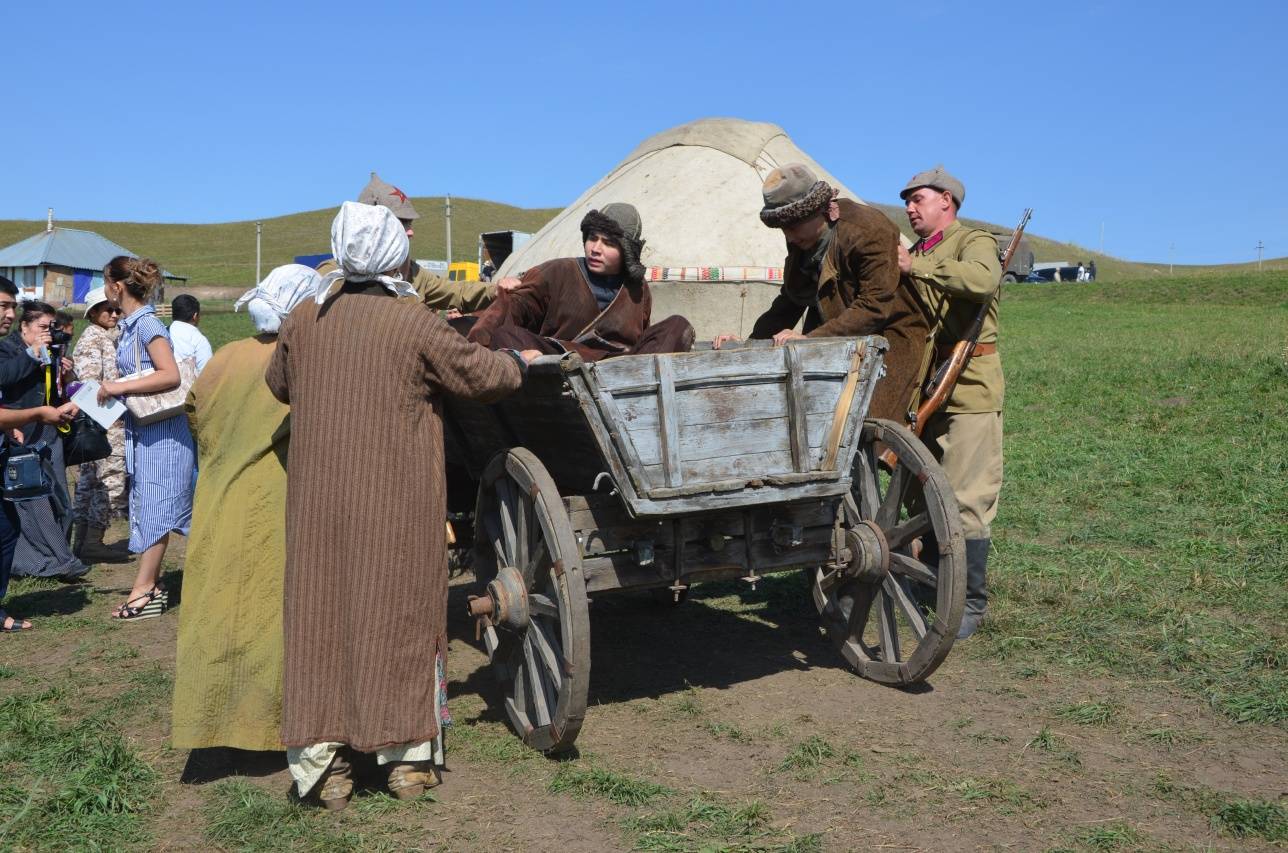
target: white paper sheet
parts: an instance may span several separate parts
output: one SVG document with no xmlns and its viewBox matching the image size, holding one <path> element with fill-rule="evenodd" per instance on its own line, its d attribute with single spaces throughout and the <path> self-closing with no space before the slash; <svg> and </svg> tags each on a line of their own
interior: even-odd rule
<svg viewBox="0 0 1288 853">
<path fill-rule="evenodd" d="M 97 400 L 100 384 L 93 380 L 83 380 L 81 386 L 71 398 L 71 402 L 75 403 L 81 411 L 88 415 L 106 429 L 126 413 L 126 406 L 118 398 L 109 398 L 106 404 L 100 405 Z"/>
</svg>

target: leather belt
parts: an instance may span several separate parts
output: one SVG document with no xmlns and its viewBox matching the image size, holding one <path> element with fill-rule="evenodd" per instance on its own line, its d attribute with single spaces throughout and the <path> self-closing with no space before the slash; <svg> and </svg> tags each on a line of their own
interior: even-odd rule
<svg viewBox="0 0 1288 853">
<path fill-rule="evenodd" d="M 974 350 L 973 356 L 984 356 L 996 354 L 998 350 L 996 342 L 990 342 L 988 343 L 977 343 Z M 938 361 L 945 361 L 950 358 L 954 350 L 955 344 L 937 346 L 936 353 Z"/>
</svg>

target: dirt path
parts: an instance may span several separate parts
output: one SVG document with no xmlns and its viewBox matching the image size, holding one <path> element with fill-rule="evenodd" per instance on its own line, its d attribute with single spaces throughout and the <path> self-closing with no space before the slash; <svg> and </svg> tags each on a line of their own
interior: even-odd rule
<svg viewBox="0 0 1288 853">
<path fill-rule="evenodd" d="M 973 656 L 969 643 L 956 650 L 924 691 L 900 691 L 866 682 L 850 674 L 821 635 L 798 578 L 768 578 L 756 593 L 727 586 L 697 588 L 688 603 L 672 608 L 645 598 L 603 598 L 592 603 L 593 657 L 590 705 L 573 766 L 547 760 L 524 749 L 505 727 L 486 660 L 464 615 L 465 580 L 454 582 L 451 598 L 450 694 L 457 725 L 449 737 L 450 770 L 434 804 L 350 820 L 345 826 L 388 820 L 425 849 L 598 851 L 648 845 L 632 822 L 703 797 L 733 806 L 760 803 L 766 840 L 818 835 L 809 849 L 835 850 L 1271 849 L 1265 842 L 1241 840 L 1213 828 L 1213 797 L 1275 801 L 1288 791 L 1288 738 L 1280 728 L 1234 724 L 1164 684 L 1074 679 L 1062 673 L 1024 672 Z M 30 594 L 44 613 L 38 635 L 5 638 L 0 662 L 43 676 L 73 670 L 105 696 L 120 688 L 124 674 L 152 666 L 170 674 L 180 608 L 160 619 L 126 627 L 107 624 L 106 612 L 133 575 L 133 564 L 95 568 L 92 594 L 67 588 Z M 127 735 L 163 778 L 161 801 L 148 823 L 160 849 L 207 849 L 212 782 L 240 774 L 275 798 L 285 798 L 290 782 L 281 756 L 190 755 L 167 747 L 169 713 L 167 697 L 128 723 Z M 572 767 L 599 767 L 670 792 L 645 805 L 621 805 L 593 792 L 583 796 L 551 790 L 556 776 Z M 181 539 L 170 557 L 181 560 Z"/>
</svg>

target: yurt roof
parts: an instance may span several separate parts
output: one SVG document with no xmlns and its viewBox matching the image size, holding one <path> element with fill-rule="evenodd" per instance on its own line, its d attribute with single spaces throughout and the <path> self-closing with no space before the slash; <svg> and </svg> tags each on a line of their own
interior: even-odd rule
<svg viewBox="0 0 1288 853">
<path fill-rule="evenodd" d="M 763 179 L 777 166 L 803 162 L 844 196 L 862 201 L 804 151 L 777 125 L 729 118 L 709 118 L 674 127 L 645 140 L 621 162 L 519 248 L 501 265 L 501 275 L 514 275 L 550 259 L 580 255 L 583 250 L 579 225 L 586 212 L 614 202 L 629 202 L 640 211 L 646 243 L 642 258 L 653 280 L 779 281 L 786 248 L 782 232 L 760 223 Z"/>
</svg>

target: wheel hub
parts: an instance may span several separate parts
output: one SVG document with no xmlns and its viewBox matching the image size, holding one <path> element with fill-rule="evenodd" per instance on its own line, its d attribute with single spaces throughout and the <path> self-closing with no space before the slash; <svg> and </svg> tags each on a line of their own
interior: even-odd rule
<svg viewBox="0 0 1288 853">
<path fill-rule="evenodd" d="M 527 628 L 529 621 L 529 612 L 525 580 L 515 567 L 503 566 L 493 580 L 488 583 L 483 596 L 472 598 L 469 603 L 469 611 L 471 615 L 490 624 L 520 632 Z"/>
<path fill-rule="evenodd" d="M 890 560 L 890 551 L 885 535 L 877 524 L 870 520 L 861 520 L 854 526 L 845 531 L 846 545 L 850 552 L 850 559 L 846 573 L 853 577 L 872 583 L 880 583 L 889 572 Z"/>
</svg>

